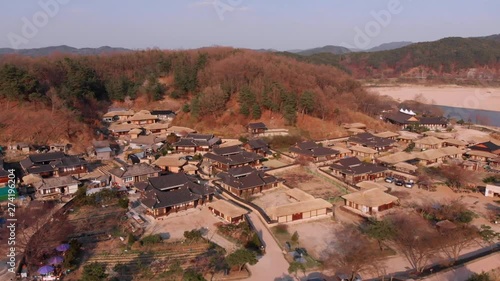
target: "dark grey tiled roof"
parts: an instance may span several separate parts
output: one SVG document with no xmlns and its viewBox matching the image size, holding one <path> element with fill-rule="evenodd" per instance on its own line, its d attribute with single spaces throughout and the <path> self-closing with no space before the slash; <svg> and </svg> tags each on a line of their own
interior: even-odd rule
<svg viewBox="0 0 500 281">
<path fill-rule="evenodd" d="M 247 171 L 243 174 L 239 175 L 236 170 L 231 170 L 227 172 L 222 172 L 217 175 L 221 180 L 224 183 L 232 187 L 242 190 L 251 188 L 256 187 L 263 186 L 270 183 L 279 182 L 279 179 L 271 175 L 267 174 L 262 171 L 258 171 L 251 167 L 252 171 L 251 172 Z"/>
<path fill-rule="evenodd" d="M 242 149 L 238 146 L 229 146 L 231 147 L 218 148 L 214 148 L 214 153 L 208 153 L 203 156 L 208 159 L 209 159 L 228 165 L 235 165 L 249 163 L 262 159 L 263 157 L 253 152 L 249 152 Z"/>
<path fill-rule="evenodd" d="M 299 154 L 315 157 L 334 155 L 339 153 L 338 151 L 333 149 L 321 146 L 316 143 L 312 141 L 303 141 L 305 142 L 297 143 L 296 146 L 290 148 L 290 151 Z"/>
<path fill-rule="evenodd" d="M 213 153 L 218 155 L 225 156 L 227 155 L 240 153 L 242 150 L 240 146 L 238 145 L 232 145 L 234 146 L 221 147 L 213 148 Z"/>
<path fill-rule="evenodd" d="M 268 148 L 269 146 L 264 140 L 260 139 L 253 139 L 248 141 L 248 145 L 253 149 L 259 149 Z"/>
<path fill-rule="evenodd" d="M 395 141 L 391 139 L 378 137 L 373 135 L 370 133 L 362 133 L 349 137 L 348 141 L 350 142 L 354 142 L 366 147 L 375 148 L 387 147 L 395 143 Z"/>
<path fill-rule="evenodd" d="M 342 159 L 337 163 L 330 166 L 330 170 L 337 170 L 341 172 L 346 174 L 357 175 L 369 173 L 379 173 L 388 169 L 385 167 L 369 163 L 362 162 L 355 157 L 346 158 Z"/>
<path fill-rule="evenodd" d="M 126 166 L 126 167 L 117 168 L 109 170 L 109 174 L 110 173 L 120 178 L 124 178 L 143 175 L 152 174 L 160 171 L 160 169 L 156 168 L 144 163 L 138 163 L 138 164 Z"/>
<path fill-rule="evenodd" d="M 250 123 L 246 126 L 248 126 L 248 128 L 253 129 L 263 129 L 267 130 L 267 126 L 263 123 L 261 122 L 257 122 L 255 123 Z"/>
<path fill-rule="evenodd" d="M 194 201 L 215 193 L 215 190 L 211 187 L 206 185 L 202 186 L 193 182 L 187 175 L 183 173 L 173 174 L 158 177 L 150 178 L 145 189 L 145 198 L 141 199 L 141 202 L 148 207 L 153 209 L 173 206 Z M 139 188 L 142 186 L 135 185 Z"/>
</svg>

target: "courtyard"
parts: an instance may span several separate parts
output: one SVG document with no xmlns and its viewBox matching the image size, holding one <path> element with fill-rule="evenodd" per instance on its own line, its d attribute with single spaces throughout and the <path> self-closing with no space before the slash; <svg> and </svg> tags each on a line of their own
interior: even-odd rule
<svg viewBox="0 0 500 281">
<path fill-rule="evenodd" d="M 315 197 L 316 198 L 321 198 L 330 201 L 334 198 L 345 194 L 345 190 L 335 182 L 329 179 L 308 167 L 302 167 L 302 166 L 275 175 L 284 179 L 285 179 L 285 183 L 289 186 L 293 188 L 298 188 Z"/>
</svg>

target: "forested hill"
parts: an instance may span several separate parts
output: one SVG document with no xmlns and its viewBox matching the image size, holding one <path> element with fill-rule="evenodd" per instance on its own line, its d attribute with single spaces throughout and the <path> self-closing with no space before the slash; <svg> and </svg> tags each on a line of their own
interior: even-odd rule
<svg viewBox="0 0 500 281">
<path fill-rule="evenodd" d="M 321 66 L 298 61 L 275 54 L 228 48 L 207 48 L 190 51 L 165 51 L 153 50 L 97 56 L 56 56 L 36 58 L 21 56 L 0 56 L 0 99 L 25 104 L 29 103 L 55 110 L 66 110 L 77 120 L 90 124 L 100 118 L 99 114 L 114 101 L 134 100 L 140 98 L 148 100 L 152 103 L 167 98 L 177 100 L 186 115 L 195 120 L 219 122 L 238 120 L 241 124 L 258 119 L 265 112 L 284 119 L 287 124 L 294 125 L 299 117 L 305 115 L 313 118 L 343 122 L 376 116 L 385 102 L 366 92 L 360 84 L 343 72 L 331 66 Z M 224 121 L 223 115 L 230 115 Z"/>
<path fill-rule="evenodd" d="M 407 77 L 411 78 L 451 76 L 465 78 L 500 79 L 500 42 L 497 35 L 478 38 L 460 38 L 456 37 L 446 38 L 437 41 L 417 43 L 393 50 L 374 52 L 362 52 L 337 55 L 324 53 L 305 56 L 288 53 L 281 53 L 300 60 L 317 64 L 326 64 L 336 66 L 351 74 L 356 78 L 372 78 Z"/>
</svg>

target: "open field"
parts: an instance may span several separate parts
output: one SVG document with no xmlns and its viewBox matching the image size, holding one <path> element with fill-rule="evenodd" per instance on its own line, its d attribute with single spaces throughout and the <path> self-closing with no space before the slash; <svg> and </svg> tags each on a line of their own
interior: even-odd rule
<svg viewBox="0 0 500 281">
<path fill-rule="evenodd" d="M 299 235 L 299 246 L 305 248 L 311 256 L 318 260 L 325 260 L 328 252 L 324 251 L 330 247 L 335 238 L 335 233 L 341 228 L 340 224 L 336 222 L 330 217 L 319 220 L 315 220 L 302 223 L 295 223 L 289 224 L 289 232 L 293 234 L 296 230 Z"/>
<path fill-rule="evenodd" d="M 478 215 L 478 218 L 474 219 L 472 223 L 473 224 L 479 227 L 483 224 L 490 225 L 495 231 L 500 231 L 500 225 L 491 223 L 488 218 L 490 213 L 495 210 L 500 210 L 500 204 L 495 202 L 496 198 L 486 197 L 482 194 L 478 193 L 455 193 L 448 187 L 443 185 L 439 185 L 436 187 L 436 191 L 429 191 L 415 187 L 411 189 L 406 188 L 393 185 L 391 185 L 392 191 L 391 193 L 399 198 L 402 206 L 407 207 L 417 204 L 426 204 L 439 203 L 443 204 L 455 200 L 459 200 L 465 204 L 469 209 Z"/>
<path fill-rule="evenodd" d="M 412 100 L 418 95 L 420 95 L 427 100 L 428 103 L 433 103 L 437 105 L 441 105 L 455 107 L 487 110 L 498 111 L 500 108 L 500 88 L 467 87 L 450 85 L 436 86 L 402 85 L 401 86 L 387 87 L 369 87 L 368 89 L 373 92 L 377 92 L 381 95 L 387 95 L 392 97 L 397 100 Z"/>
<path fill-rule="evenodd" d="M 320 176 L 314 174 L 303 167 L 299 167 L 294 169 L 286 171 L 282 173 L 277 174 L 276 176 L 286 179 L 286 184 L 294 188 L 298 188 L 312 195 L 317 198 L 322 198 L 326 200 L 339 196 L 344 193 L 339 187 Z"/>
</svg>

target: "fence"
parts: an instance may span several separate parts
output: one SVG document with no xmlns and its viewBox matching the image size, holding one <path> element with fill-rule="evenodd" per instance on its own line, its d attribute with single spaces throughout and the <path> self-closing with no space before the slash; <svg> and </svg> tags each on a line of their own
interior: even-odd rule
<svg viewBox="0 0 500 281">
<path fill-rule="evenodd" d="M 251 202 L 245 200 L 239 197 L 228 191 L 218 184 L 219 183 L 214 182 L 214 185 L 217 186 L 223 195 L 226 195 L 226 197 L 230 197 L 232 202 L 241 207 L 248 210 L 248 209 L 257 211 L 260 215 L 266 222 L 268 224 L 272 223 L 271 219 L 264 210 L 257 205 Z"/>
<path fill-rule="evenodd" d="M 289 155 L 285 153 L 274 150 L 271 149 L 272 153 L 276 155 L 279 155 L 279 159 L 286 160 L 284 161 L 293 162 L 291 163 L 295 162 L 295 158 L 290 155 Z"/>
<path fill-rule="evenodd" d="M 295 164 L 291 164 L 277 168 L 276 168 L 266 171 L 266 173 L 271 175 L 275 175 L 279 173 L 282 173 L 286 171 L 294 169 L 300 167 L 300 164 L 296 163 Z"/>
<path fill-rule="evenodd" d="M 359 191 L 359 188 L 354 185 L 349 184 L 344 182 L 330 174 L 321 169 L 325 167 L 318 167 L 317 170 L 322 176 L 324 176 L 333 181 L 337 184 L 341 186 L 347 190 L 351 192 L 355 192 Z"/>
</svg>

